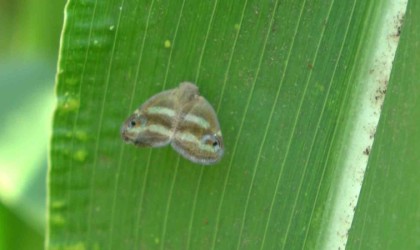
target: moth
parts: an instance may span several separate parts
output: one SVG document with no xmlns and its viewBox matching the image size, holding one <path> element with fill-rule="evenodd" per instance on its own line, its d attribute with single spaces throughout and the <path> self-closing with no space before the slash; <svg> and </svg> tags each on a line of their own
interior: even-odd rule
<svg viewBox="0 0 420 250">
<path fill-rule="evenodd" d="M 205 165 L 213 164 L 219 161 L 223 155 L 224 151 L 223 139 L 216 113 L 208 101 L 203 97 L 200 94 L 197 86 L 190 82 L 183 82 L 176 88 L 161 92 L 153 96 L 137 109 L 123 124 L 121 128 L 121 136 L 124 141 L 139 147 L 162 147 L 170 144 L 174 150 L 190 161 Z"/>
</svg>

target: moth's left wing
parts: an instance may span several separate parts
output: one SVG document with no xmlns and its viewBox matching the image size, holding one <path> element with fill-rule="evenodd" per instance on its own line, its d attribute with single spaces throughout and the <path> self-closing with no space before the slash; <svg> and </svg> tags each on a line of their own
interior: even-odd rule
<svg viewBox="0 0 420 250">
<path fill-rule="evenodd" d="M 140 147 L 160 147 L 169 144 L 173 136 L 178 112 L 176 109 L 178 104 L 176 88 L 171 90 L 163 91 L 150 98 L 125 121 L 120 131 L 122 137 L 127 143 L 131 143 Z"/>
</svg>

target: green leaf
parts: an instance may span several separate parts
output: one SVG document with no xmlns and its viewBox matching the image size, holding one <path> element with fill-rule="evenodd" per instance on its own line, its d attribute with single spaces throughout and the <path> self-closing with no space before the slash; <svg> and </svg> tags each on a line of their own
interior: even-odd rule
<svg viewBox="0 0 420 250">
<path fill-rule="evenodd" d="M 419 205 L 420 195 L 419 191 L 420 175 L 419 167 L 420 163 L 420 132 L 419 128 L 420 120 L 420 104 L 418 100 L 420 75 L 418 69 L 420 62 L 420 49 L 418 41 L 420 40 L 420 5 L 418 1 L 410 1 L 401 34 L 401 39 L 387 93 L 381 118 L 376 135 L 360 198 L 352 228 L 349 234 L 348 249 L 420 249 Z"/>
<path fill-rule="evenodd" d="M 67 5 L 57 78 L 57 107 L 54 118 L 49 181 L 49 228 L 47 244 L 50 249 L 276 249 L 325 248 L 330 240 L 334 246 L 344 246 L 347 238 L 330 231 L 338 224 L 340 232 L 349 230 L 349 223 L 342 223 L 334 216 L 351 193 L 345 190 L 353 184 L 342 180 L 353 165 L 363 170 L 368 159 L 362 150 L 372 144 L 371 131 L 359 131 L 366 124 L 375 130 L 382 97 L 365 110 L 378 113 L 372 119 L 359 118 L 371 96 L 383 85 L 370 77 L 371 69 L 383 72 L 382 79 L 387 79 L 394 54 L 381 55 L 378 61 L 388 63 L 386 67 L 376 64 L 378 43 L 382 46 L 390 41 L 382 39 L 380 29 L 396 33 L 398 26 L 384 26 L 383 19 L 389 14 L 398 21 L 388 2 L 334 1 L 194 1 L 70 0 Z M 170 147 L 147 149 L 124 144 L 119 135 L 119 129 L 125 119 L 149 97 L 163 90 L 173 88 L 186 79 L 197 83 L 201 93 L 217 110 L 224 137 L 225 155 L 218 165 L 208 167 L 194 164 L 179 156 Z M 352 211 L 358 200 L 354 201 L 348 209 Z"/>
</svg>

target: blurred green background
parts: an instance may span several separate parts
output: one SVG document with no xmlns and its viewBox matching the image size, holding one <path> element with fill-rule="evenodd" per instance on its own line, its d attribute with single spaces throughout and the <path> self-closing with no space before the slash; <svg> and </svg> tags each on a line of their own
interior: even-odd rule
<svg viewBox="0 0 420 250">
<path fill-rule="evenodd" d="M 49 1 L 45 0 L 0 0 L 0 112 L 1 116 L 0 123 L 2 128 L 0 132 L 0 249 L 43 249 L 44 242 L 45 214 L 47 158 L 47 148 L 49 137 L 54 99 L 54 82 L 60 35 L 63 20 L 64 0 Z"/>
</svg>

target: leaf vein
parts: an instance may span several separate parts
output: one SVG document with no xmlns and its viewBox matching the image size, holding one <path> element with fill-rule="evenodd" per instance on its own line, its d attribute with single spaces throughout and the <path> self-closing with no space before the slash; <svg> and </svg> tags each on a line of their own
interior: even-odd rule
<svg viewBox="0 0 420 250">
<path fill-rule="evenodd" d="M 227 69 L 224 78 L 224 80 L 219 101 L 217 107 L 217 112 L 219 112 L 221 106 L 221 102 L 224 96 L 225 88 L 227 83 L 228 77 L 228 75 L 230 71 L 234 53 L 236 50 L 237 43 L 241 29 L 242 24 L 244 19 L 245 12 L 248 2 L 248 0 L 246 0 L 243 7 L 241 15 L 240 23 L 239 24 L 239 28 L 236 34 L 234 42 L 229 59 Z M 232 164 L 228 164 L 228 168 L 224 182 L 219 204 L 217 209 L 217 213 L 215 221 L 216 221 L 215 226 L 211 249 L 214 250 L 215 248 L 217 237 L 219 225 L 220 222 L 221 210 L 227 186 L 227 183 L 230 175 Z"/>
</svg>

